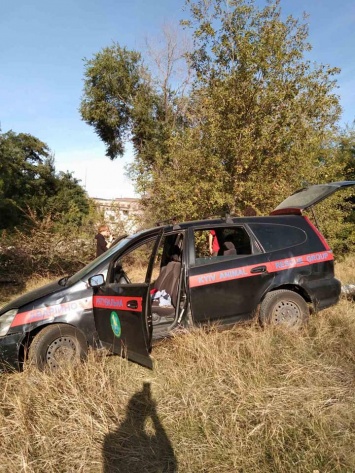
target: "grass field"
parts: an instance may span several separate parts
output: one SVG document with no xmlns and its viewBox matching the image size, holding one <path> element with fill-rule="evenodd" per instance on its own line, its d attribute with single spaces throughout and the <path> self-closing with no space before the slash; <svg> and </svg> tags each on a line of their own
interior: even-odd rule
<svg viewBox="0 0 355 473">
<path fill-rule="evenodd" d="M 180 335 L 155 347 L 153 353 L 155 368 L 150 371 L 115 356 L 91 353 L 88 362 L 74 368 L 69 366 L 51 375 L 30 369 L 22 373 L 0 375 L 0 472 L 149 472 L 215 473 L 334 472 L 355 472 L 355 302 L 343 298 L 338 305 L 313 316 L 307 328 L 298 334 L 268 328 L 262 330 L 256 323 L 226 331 L 209 330 Z M 355 257 L 336 266 L 337 275 L 344 284 L 355 282 Z"/>
</svg>

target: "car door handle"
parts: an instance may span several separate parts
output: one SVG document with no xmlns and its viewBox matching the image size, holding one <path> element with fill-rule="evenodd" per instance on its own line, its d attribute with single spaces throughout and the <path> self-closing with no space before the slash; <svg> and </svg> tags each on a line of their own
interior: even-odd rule
<svg viewBox="0 0 355 473">
<path fill-rule="evenodd" d="M 267 271 L 267 267 L 263 265 L 264 266 L 259 266 L 254 268 L 249 272 L 253 273 L 262 273 Z"/>
<path fill-rule="evenodd" d="M 138 302 L 134 300 L 129 301 L 127 303 L 127 307 L 133 309 L 137 309 L 138 307 Z"/>
</svg>

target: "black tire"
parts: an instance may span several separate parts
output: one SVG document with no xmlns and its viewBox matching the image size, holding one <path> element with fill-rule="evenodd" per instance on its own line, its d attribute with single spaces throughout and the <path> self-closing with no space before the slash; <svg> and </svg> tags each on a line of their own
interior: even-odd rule
<svg viewBox="0 0 355 473">
<path fill-rule="evenodd" d="M 62 365 L 76 363 L 86 358 L 87 354 L 87 343 L 85 337 L 79 330 L 72 326 L 64 324 L 54 324 L 46 327 L 39 332 L 34 338 L 29 348 L 28 361 L 31 365 L 35 365 L 38 369 L 42 370 L 46 368 L 53 369 L 57 369 Z"/>
<path fill-rule="evenodd" d="M 309 316 L 309 308 L 303 297 L 293 291 L 281 289 L 268 293 L 261 304 L 259 317 L 260 321 L 263 326 L 268 325 L 282 326 L 288 329 L 299 329 L 307 323 Z"/>
</svg>

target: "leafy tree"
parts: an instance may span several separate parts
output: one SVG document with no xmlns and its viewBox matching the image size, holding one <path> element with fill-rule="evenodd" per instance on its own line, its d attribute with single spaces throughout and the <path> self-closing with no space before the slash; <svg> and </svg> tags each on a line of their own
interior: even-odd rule
<svg viewBox="0 0 355 473">
<path fill-rule="evenodd" d="M 355 188 L 351 187 L 343 191 L 330 200 L 324 202 L 323 207 L 328 206 L 322 214 L 332 217 L 327 219 L 323 217 L 322 227 L 336 253 L 343 256 L 355 249 Z M 332 166 L 336 171 L 336 180 L 355 181 L 355 132 L 354 128 L 347 128 L 338 135 L 331 148 L 332 156 Z"/>
<path fill-rule="evenodd" d="M 84 189 L 80 186 L 80 182 L 69 172 L 61 172 L 56 175 L 55 192 L 42 203 L 43 207 L 42 214 L 51 216 L 51 219 L 54 225 L 54 230 L 69 234 L 88 223 L 95 220 L 95 211 L 93 202 L 88 198 Z"/>
<path fill-rule="evenodd" d="M 72 273 L 90 261 L 94 256 L 93 234 L 98 218 L 95 206 L 77 180 L 69 172 L 56 174 L 54 166 L 54 160 L 47 145 L 32 135 L 10 131 L 0 135 L 0 276 L 19 281 L 33 273 L 54 274 Z"/>
<path fill-rule="evenodd" d="M 10 131 L 0 136 L 0 228 L 5 228 L 10 227 L 21 221 L 22 215 L 21 209 L 29 205 L 37 196 L 41 196 L 54 191 L 54 181 L 53 174 L 54 172 L 53 161 L 50 157 L 49 150 L 46 144 L 31 135 L 22 133 L 18 134 Z"/>
<path fill-rule="evenodd" d="M 336 127 L 340 112 L 338 97 L 334 93 L 336 68 L 314 65 L 305 59 L 305 53 L 310 49 L 307 26 L 292 17 L 282 20 L 280 4 L 278 0 L 259 10 L 252 1 L 238 0 L 205 2 L 201 0 L 196 2 L 188 1 L 193 19 L 187 24 L 193 28 L 195 49 L 190 58 L 197 75 L 194 92 L 199 105 L 200 119 L 198 126 L 202 138 L 198 145 L 203 148 L 202 156 L 209 154 L 218 157 L 225 171 L 215 178 L 223 182 L 227 201 L 232 208 L 243 213 L 250 206 L 258 213 L 267 211 L 294 189 L 301 187 L 302 182 L 311 181 L 320 158 L 320 151 L 327 147 Z"/>
<path fill-rule="evenodd" d="M 180 220 L 196 219 L 206 217 L 225 209 L 225 192 L 223 181 L 215 178 L 226 173 L 223 166 L 217 156 L 205 153 L 203 147 L 195 146 L 201 139 L 198 128 L 191 127 L 176 133 L 167 142 L 167 151 L 170 163 L 166 166 L 166 156 L 161 159 L 157 155 L 154 165 L 148 170 L 141 161 L 137 161 L 131 167 L 131 176 L 136 179 L 137 187 L 142 196 L 142 203 L 150 219 L 151 224 L 157 221 L 169 219 L 174 216 Z"/>
<path fill-rule="evenodd" d="M 22 133 L 17 134 L 11 131 L 0 135 L 0 229 L 10 228 L 16 225 L 20 225 L 28 221 L 26 214 L 35 212 L 38 219 L 51 218 L 54 223 L 65 225 L 71 224 L 80 225 L 85 217 L 90 213 L 90 202 L 85 192 L 76 179 L 69 173 L 55 173 L 54 160 L 47 145 L 37 138 L 31 135 Z"/>
<path fill-rule="evenodd" d="M 132 114 L 133 102 L 139 90 L 143 86 L 141 58 L 140 53 L 133 51 L 129 51 L 125 48 L 121 48 L 117 43 L 110 48 L 105 48 L 91 60 L 85 60 L 85 78 L 84 96 L 81 103 L 80 111 L 84 120 L 95 128 L 97 134 L 107 146 L 107 155 L 110 159 L 114 159 L 118 156 L 122 156 L 124 152 L 124 143 L 129 135 L 132 123 Z"/>
<path fill-rule="evenodd" d="M 143 63 L 140 54 L 115 45 L 102 51 L 86 64 L 86 79 L 81 111 L 83 118 L 94 127 L 107 146 L 107 155 L 112 159 L 123 154 L 125 140 L 132 139 L 135 151 L 135 160 L 129 171 L 142 197 L 151 222 L 174 216 L 183 219 L 196 218 L 219 213 L 227 208 L 237 214 L 265 214 L 291 193 L 306 184 L 341 180 L 351 173 L 351 163 L 339 157 L 339 140 L 337 125 L 341 110 L 338 97 L 334 92 L 339 69 L 312 63 L 305 58 L 310 48 L 307 24 L 290 16 L 283 20 L 279 0 L 267 2 L 265 8 L 258 8 L 253 0 L 185 0 L 190 9 L 190 20 L 183 23 L 191 31 L 194 43 L 193 51 L 185 56 L 196 77 L 188 96 L 179 93 L 173 81 L 169 80 L 172 62 L 163 70 L 159 67 L 164 61 L 156 62 L 160 76 L 156 79 Z M 338 223 L 342 224 L 345 210 L 334 197 Z"/>
<path fill-rule="evenodd" d="M 148 163 L 152 161 L 159 145 L 163 143 L 164 123 L 167 115 L 163 98 L 156 92 L 149 73 L 143 64 L 140 53 L 121 48 L 117 43 L 111 47 L 105 48 L 95 55 L 94 59 L 86 60 L 85 82 L 84 93 L 80 109 L 82 117 L 86 122 L 94 127 L 97 134 L 107 146 L 106 154 L 111 160 L 123 155 L 125 141 L 131 138 L 137 155 L 144 156 Z"/>
<path fill-rule="evenodd" d="M 111 160 L 123 155 L 125 141 L 132 140 L 138 166 L 144 170 L 144 177 L 150 181 L 152 169 L 158 164 L 169 165 L 168 141 L 176 129 L 184 125 L 182 116 L 184 111 L 181 98 L 186 88 L 178 86 L 178 90 L 173 90 L 170 83 L 172 79 L 174 66 L 182 57 L 182 53 L 177 47 L 177 39 L 166 32 L 165 39 L 168 46 L 165 55 L 162 51 L 154 55 L 151 47 L 150 52 L 162 77 L 154 77 L 143 63 L 140 53 L 123 48 L 117 43 L 100 51 L 90 60 L 85 60 L 85 85 L 80 110 L 83 119 L 94 128 L 96 132 L 106 145 L 106 154 Z M 187 82 L 183 80 L 184 86 Z"/>
<path fill-rule="evenodd" d="M 353 127 L 351 128 L 347 128 L 340 133 L 337 144 L 338 161 L 344 165 L 344 176 L 343 174 L 345 180 L 355 180 L 355 128 Z"/>
<path fill-rule="evenodd" d="M 186 126 L 174 131 L 169 141 L 169 162 L 157 159 L 153 168 L 149 170 L 137 161 L 133 167 L 139 190 L 144 192 L 147 208 L 158 218 L 158 212 L 183 218 L 192 218 L 221 213 L 227 206 L 235 214 L 265 214 L 292 192 L 306 184 L 336 180 L 343 174 L 344 166 L 337 158 L 334 148 L 340 111 L 338 97 L 333 93 L 337 69 L 312 64 L 304 58 L 309 48 L 307 26 L 292 17 L 282 20 L 279 2 L 270 3 L 263 9 L 258 9 L 252 1 L 234 0 L 227 2 L 216 0 L 207 2 L 202 0 L 197 2 L 187 1 L 191 9 L 192 20 L 184 23 L 193 31 L 194 47 L 190 60 L 196 77 L 185 117 Z"/>
</svg>

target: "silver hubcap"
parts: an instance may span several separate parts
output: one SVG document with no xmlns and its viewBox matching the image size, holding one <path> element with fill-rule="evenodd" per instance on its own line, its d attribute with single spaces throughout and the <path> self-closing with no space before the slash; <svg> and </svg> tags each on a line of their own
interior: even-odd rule
<svg viewBox="0 0 355 473">
<path fill-rule="evenodd" d="M 49 346 L 47 351 L 46 358 L 47 364 L 52 368 L 56 368 L 62 363 L 68 362 L 73 360 L 76 358 L 77 352 L 76 345 L 73 339 L 69 337 L 60 337 L 52 342 Z"/>
<path fill-rule="evenodd" d="M 301 318 L 301 311 L 299 307 L 296 303 L 292 301 L 282 300 L 275 306 L 272 315 L 272 322 L 275 324 L 280 324 L 288 326 L 295 326 L 300 322 Z"/>
</svg>

